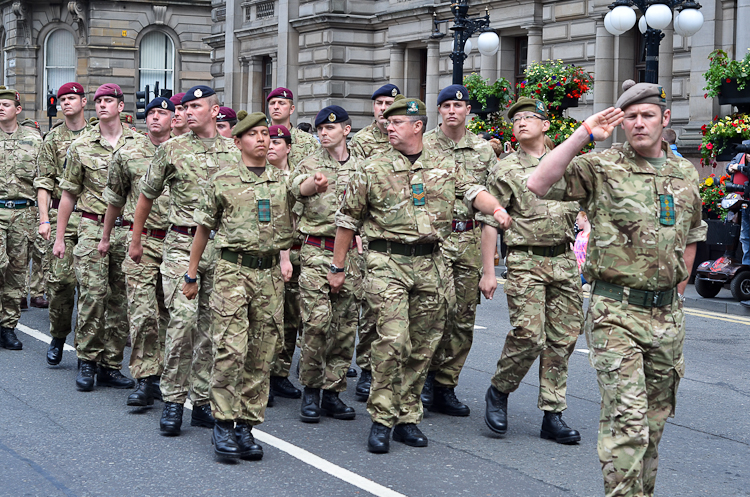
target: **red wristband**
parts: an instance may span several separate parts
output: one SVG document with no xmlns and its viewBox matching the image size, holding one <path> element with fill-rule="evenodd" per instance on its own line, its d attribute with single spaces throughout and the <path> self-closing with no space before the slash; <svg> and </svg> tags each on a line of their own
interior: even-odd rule
<svg viewBox="0 0 750 497">
<path fill-rule="evenodd" d="M 589 133 L 590 143 L 594 143 L 595 140 L 594 139 L 593 135 L 592 130 L 588 124 L 584 121 L 582 121 L 582 125 L 587 131 Z"/>
</svg>

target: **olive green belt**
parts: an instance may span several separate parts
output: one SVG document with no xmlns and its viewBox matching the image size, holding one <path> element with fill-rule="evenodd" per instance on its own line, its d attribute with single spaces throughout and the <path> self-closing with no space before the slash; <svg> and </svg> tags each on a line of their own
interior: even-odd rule
<svg viewBox="0 0 750 497">
<path fill-rule="evenodd" d="M 673 302 L 675 294 L 675 288 L 662 291 L 649 291 L 630 288 L 627 302 L 630 304 L 648 308 L 657 307 L 661 307 L 669 305 Z M 597 280 L 592 283 L 592 293 L 598 295 L 610 298 L 617 301 L 623 301 L 624 297 L 624 291 L 628 288 L 621 286 Z"/>
<path fill-rule="evenodd" d="M 235 252 L 224 249 L 221 252 L 221 259 L 247 267 L 257 269 L 269 269 L 275 266 L 279 263 L 279 255 L 277 254 L 265 256 L 258 256 L 243 252 Z"/>
<path fill-rule="evenodd" d="M 431 255 L 437 247 L 437 244 L 433 243 L 413 244 L 406 244 L 379 239 L 369 241 L 369 250 L 378 252 L 385 253 L 409 256 L 422 256 Z"/>
<path fill-rule="evenodd" d="M 569 246 L 566 242 L 559 245 L 546 247 L 540 246 L 515 246 L 509 247 L 512 251 L 530 252 L 535 255 L 545 257 L 556 257 L 565 253 L 569 250 Z"/>
</svg>

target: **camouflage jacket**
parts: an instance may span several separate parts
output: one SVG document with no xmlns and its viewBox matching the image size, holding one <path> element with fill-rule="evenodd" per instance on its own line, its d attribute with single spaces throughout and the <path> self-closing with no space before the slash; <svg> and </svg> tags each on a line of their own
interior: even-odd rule
<svg viewBox="0 0 750 497">
<path fill-rule="evenodd" d="M 381 132 L 375 121 L 374 122 L 357 132 L 351 140 L 349 145 L 352 155 L 361 158 L 370 158 L 377 154 L 384 153 L 392 149 L 386 133 Z"/>
<path fill-rule="evenodd" d="M 497 161 L 495 154 L 489 143 L 468 130 L 458 143 L 447 137 L 439 126 L 424 135 L 424 147 L 433 147 L 442 155 L 451 156 L 458 168 L 464 170 L 475 184 L 484 185 L 489 170 Z M 471 219 L 465 206 L 461 201 L 454 204 L 454 218 L 462 222 Z"/>
<path fill-rule="evenodd" d="M 247 168 L 240 158 L 234 166 L 225 168 L 210 178 L 194 215 L 194 223 L 216 230 L 215 245 L 218 249 L 225 248 L 233 251 L 248 252 L 261 256 L 274 254 L 291 247 L 293 238 L 293 227 L 291 217 L 291 205 L 294 200 L 288 190 L 289 184 L 281 171 L 268 163 L 262 175 L 257 176 Z"/>
<path fill-rule="evenodd" d="M 42 143 L 41 137 L 37 131 L 19 124 L 16 130 L 11 135 L 0 131 L 0 141 L 2 145 L 2 157 L 0 157 L 0 200 L 36 200 L 36 191 L 33 186 L 34 179 L 36 172 L 36 162 Z"/>
<path fill-rule="evenodd" d="M 691 163 L 674 155 L 666 142 L 662 142 L 668 160 L 662 167 L 655 168 L 637 154 L 628 143 L 618 144 L 603 152 L 587 154 L 574 158 L 562 179 L 552 186 L 545 197 L 550 199 L 579 201 L 587 212 L 592 228 L 583 273 L 588 281 L 598 280 L 633 288 L 652 291 L 671 289 L 689 276 L 683 257 L 686 245 L 705 240 L 708 226 L 701 219 L 702 204 L 698 189 L 699 175 Z"/>
<path fill-rule="evenodd" d="M 313 154 L 320 146 L 316 138 L 311 134 L 293 127 L 290 129 L 291 137 L 291 150 L 288 156 L 288 160 L 289 168 L 293 171 L 301 160 Z"/>
<path fill-rule="evenodd" d="M 135 210 L 140 192 L 139 183 L 140 179 L 148 170 L 157 149 L 148 138 L 147 143 L 141 148 L 137 150 L 128 150 L 126 154 L 121 150 L 115 152 L 110 165 L 106 188 L 104 192 L 104 198 L 106 202 L 117 207 L 124 207 L 123 215 L 126 220 L 133 222 Z M 165 190 L 160 197 L 156 199 L 145 223 L 146 229 L 165 229 L 169 227 L 167 217 L 169 206 L 168 187 L 165 186 Z"/>
<path fill-rule="evenodd" d="M 490 169 L 486 182 L 487 189 L 507 210 L 512 219 L 512 224 L 504 233 L 504 241 L 509 246 L 554 246 L 575 241 L 574 226 L 576 217 L 580 208 L 578 202 L 564 202 L 549 200 L 543 200 L 527 189 L 527 180 L 539 163 L 539 159 L 532 156 L 520 148 L 501 160 Z M 479 214 L 478 218 L 489 225 L 499 227 L 493 217 Z"/>
<path fill-rule="evenodd" d="M 241 159 L 241 153 L 232 140 L 219 135 L 209 150 L 193 131 L 168 140 L 158 148 L 147 174 L 140 179 L 140 190 L 147 198 L 154 199 L 162 195 L 165 186 L 169 185 L 169 209 L 168 220 L 170 224 L 181 226 L 195 226 L 193 215 L 202 195 L 202 191 L 210 177 L 226 167 L 235 166 Z"/>
<path fill-rule="evenodd" d="M 336 226 L 334 222 L 336 211 L 341 204 L 350 178 L 361 160 L 350 155 L 349 160 L 343 165 L 333 159 L 327 150 L 321 147 L 315 154 L 303 160 L 297 167 L 292 176 L 291 183 L 291 190 L 301 208 L 295 207 L 295 212 L 299 217 L 297 228 L 304 235 L 310 235 L 328 237 L 335 237 L 336 231 Z M 300 193 L 300 185 L 317 172 L 323 173 L 328 178 L 328 188 L 326 192 L 303 197 Z"/>
<path fill-rule="evenodd" d="M 53 199 L 60 199 L 62 195 L 59 185 L 62 180 L 66 166 L 66 155 L 71 143 L 93 127 L 86 121 L 85 127 L 77 131 L 71 131 L 64 122 L 47 133 L 37 160 L 37 169 L 34 187 L 48 190 L 51 194 Z"/>
<path fill-rule="evenodd" d="M 113 154 L 121 150 L 126 154 L 137 151 L 145 147 L 148 140 L 142 135 L 134 131 L 129 126 L 123 126 L 123 132 L 116 145 L 112 147 L 109 142 L 102 138 L 99 123 L 90 130 L 72 142 L 67 153 L 66 166 L 63 179 L 60 184 L 61 189 L 69 192 L 78 198 L 77 208 L 82 211 L 102 215 L 106 213 L 107 203 L 104 198 L 104 191 L 106 187 L 109 167 Z"/>
<path fill-rule="evenodd" d="M 470 178 L 462 171 L 456 169 L 455 164 L 449 157 L 442 156 L 433 149 L 425 147 L 420 158 L 413 164 L 403 155 L 394 149 L 386 153 L 364 161 L 352 176 L 343 201 L 335 217 L 336 225 L 356 231 L 362 225 L 362 231 L 368 240 L 383 239 L 407 244 L 441 242 L 451 233 L 454 204 L 457 199 L 463 199 L 469 212 L 473 211 L 472 203 L 478 192 L 486 190 L 484 186 L 472 184 Z"/>
</svg>

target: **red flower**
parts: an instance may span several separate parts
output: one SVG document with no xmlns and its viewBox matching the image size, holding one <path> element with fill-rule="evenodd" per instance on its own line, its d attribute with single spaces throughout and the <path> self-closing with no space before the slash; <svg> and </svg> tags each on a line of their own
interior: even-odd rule
<svg viewBox="0 0 750 497">
<path fill-rule="evenodd" d="M 704 99 L 706 99 L 708 96 L 706 92 L 704 95 Z"/>
<path fill-rule="evenodd" d="M 706 144 L 706 148 L 709 150 L 712 150 L 713 148 L 713 144 L 709 142 L 709 143 Z"/>
<path fill-rule="evenodd" d="M 728 77 L 726 80 L 726 83 L 730 83 L 731 81 L 730 77 L 729 79 Z"/>
</svg>

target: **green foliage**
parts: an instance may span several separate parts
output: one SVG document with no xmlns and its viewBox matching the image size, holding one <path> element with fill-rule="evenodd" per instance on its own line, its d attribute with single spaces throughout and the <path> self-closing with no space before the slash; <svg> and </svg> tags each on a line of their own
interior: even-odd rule
<svg viewBox="0 0 750 497">
<path fill-rule="evenodd" d="M 565 97 L 578 99 L 592 88 L 593 82 L 593 76 L 581 67 L 570 64 L 564 64 L 562 60 L 548 60 L 544 62 L 534 62 L 528 65 L 525 74 L 526 79 L 517 85 L 518 95 L 538 99 L 544 101 L 552 111 L 561 106 Z"/>
<path fill-rule="evenodd" d="M 720 119 L 718 117 L 709 125 L 704 124 L 701 128 L 703 135 L 702 143 L 699 147 L 701 154 L 701 164 L 705 166 L 711 166 L 715 168 L 717 166 L 716 157 L 724 151 L 730 143 L 738 143 L 744 140 L 750 139 L 750 116 L 743 114 L 734 114 Z"/>
<path fill-rule="evenodd" d="M 497 97 L 499 101 L 501 109 L 509 107 L 513 99 L 512 86 L 506 78 L 501 78 L 490 84 L 489 79 L 484 79 L 477 73 L 472 73 L 464 77 L 463 83 L 469 92 L 470 98 L 480 103 L 483 109 L 487 107 L 487 97 Z"/>
<path fill-rule="evenodd" d="M 712 98 L 717 97 L 720 93 L 722 83 L 729 82 L 730 79 L 735 79 L 740 90 L 744 89 L 750 81 L 750 48 L 742 60 L 731 60 L 726 52 L 720 49 L 712 51 L 709 57 L 710 63 L 709 68 L 703 75 L 706 82 L 704 98 Z"/>
</svg>

